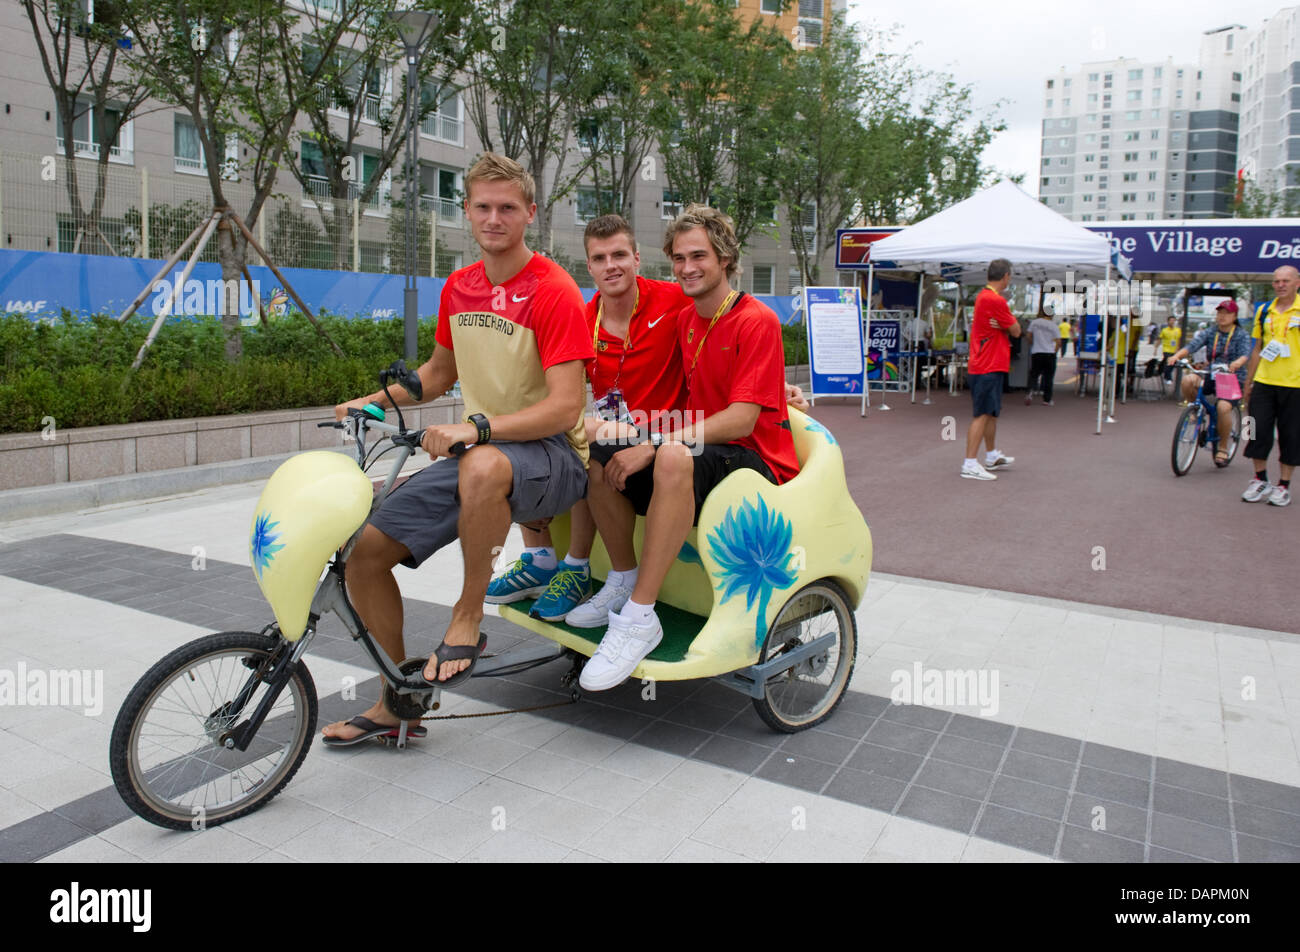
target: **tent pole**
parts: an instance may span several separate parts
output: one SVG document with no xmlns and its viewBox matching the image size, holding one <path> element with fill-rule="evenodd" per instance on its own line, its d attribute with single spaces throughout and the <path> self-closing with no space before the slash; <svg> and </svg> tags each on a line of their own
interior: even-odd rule
<svg viewBox="0 0 1300 952">
<path fill-rule="evenodd" d="M 921 271 L 918 282 L 918 292 L 916 312 L 913 327 L 921 317 L 921 306 L 924 288 L 925 273 Z M 916 379 L 920 369 L 920 363 L 917 357 L 912 357 L 912 373 L 910 403 L 915 403 L 916 387 Z M 917 341 L 912 341 L 913 353 L 917 353 L 916 347 Z"/>
<path fill-rule="evenodd" d="M 863 376 L 863 395 L 860 415 L 865 418 L 869 404 L 869 368 L 870 332 L 872 297 L 872 289 L 874 285 L 874 264 L 869 262 L 868 279 L 866 293 L 867 302 L 864 337 Z"/>
<path fill-rule="evenodd" d="M 1107 370 L 1106 366 L 1107 354 L 1108 307 L 1106 302 L 1110 273 L 1110 265 L 1108 261 L 1105 282 L 1098 296 L 1097 300 L 1101 323 L 1101 338 L 1098 355 L 1099 384 L 1096 432 L 1097 436 L 1102 433 L 1102 420 L 1105 404 Z"/>
<path fill-rule="evenodd" d="M 1120 344 L 1119 336 L 1114 341 L 1114 347 L 1116 352 L 1115 363 L 1115 377 L 1110 387 L 1109 408 L 1107 417 L 1110 422 L 1114 422 L 1113 418 L 1115 407 L 1116 392 L 1119 388 L 1120 359 L 1126 359 L 1127 354 L 1119 354 Z M 1109 309 L 1109 289 L 1110 267 L 1108 263 L 1107 282 L 1107 296 Z M 1116 308 L 1117 330 L 1120 318 L 1118 311 L 1118 296 L 1117 294 Z"/>
</svg>

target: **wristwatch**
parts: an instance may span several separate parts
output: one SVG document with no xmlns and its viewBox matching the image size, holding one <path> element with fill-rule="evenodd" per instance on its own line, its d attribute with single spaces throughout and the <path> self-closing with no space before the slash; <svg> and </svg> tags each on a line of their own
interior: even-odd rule
<svg viewBox="0 0 1300 952">
<path fill-rule="evenodd" d="M 475 442 L 478 444 L 485 444 L 491 441 L 491 428 L 488 419 L 483 413 L 472 414 L 467 418 L 467 422 L 474 424 L 477 430 L 477 437 Z"/>
</svg>

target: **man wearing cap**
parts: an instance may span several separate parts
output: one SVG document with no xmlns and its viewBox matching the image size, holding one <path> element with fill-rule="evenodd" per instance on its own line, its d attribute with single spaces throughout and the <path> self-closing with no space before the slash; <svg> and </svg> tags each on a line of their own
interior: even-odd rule
<svg viewBox="0 0 1300 952">
<path fill-rule="evenodd" d="M 1168 356 L 1167 363 L 1172 366 L 1189 354 L 1204 348 L 1211 370 L 1215 364 L 1227 364 L 1230 370 L 1236 374 L 1244 392 L 1247 364 L 1250 358 L 1252 343 L 1250 336 L 1237 324 L 1238 307 L 1235 301 L 1229 298 L 1219 303 L 1215 311 L 1216 324 L 1200 331 L 1183 347 Z M 1224 436 L 1230 432 L 1232 401 L 1220 398 L 1216 400 L 1219 433 Z M 1201 384 L 1201 378 L 1195 374 L 1186 374 L 1181 381 L 1184 400 L 1189 403 L 1195 400 L 1197 391 Z M 1216 460 L 1223 464 L 1228 458 L 1225 441 L 1221 439 L 1216 454 Z"/>
<path fill-rule="evenodd" d="M 1254 439 L 1246 446 L 1245 455 L 1255 463 L 1256 475 L 1241 498 L 1249 502 L 1267 501 L 1274 506 L 1287 506 L 1290 501 L 1289 484 L 1295 464 L 1300 463 L 1300 303 L 1296 292 L 1300 285 L 1300 271 L 1289 265 L 1276 269 L 1273 276 L 1274 300 L 1260 307 L 1252 324 L 1251 335 L 1254 340 L 1244 393 L 1249 415 L 1254 420 Z M 1266 463 L 1272 449 L 1275 428 L 1279 445 L 1280 477 L 1275 487 L 1268 484 Z"/>
</svg>

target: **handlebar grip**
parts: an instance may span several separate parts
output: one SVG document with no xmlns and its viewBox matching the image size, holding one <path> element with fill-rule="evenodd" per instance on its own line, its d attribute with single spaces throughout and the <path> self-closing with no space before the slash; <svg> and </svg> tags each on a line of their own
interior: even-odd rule
<svg viewBox="0 0 1300 952">
<path fill-rule="evenodd" d="M 344 428 L 344 424 L 339 421 L 318 422 L 317 427 L 320 428 L 332 427 L 335 428 Z"/>
<path fill-rule="evenodd" d="M 452 456 L 457 457 L 463 455 L 467 450 L 466 444 L 462 441 L 458 441 L 449 447 L 448 453 Z"/>
</svg>

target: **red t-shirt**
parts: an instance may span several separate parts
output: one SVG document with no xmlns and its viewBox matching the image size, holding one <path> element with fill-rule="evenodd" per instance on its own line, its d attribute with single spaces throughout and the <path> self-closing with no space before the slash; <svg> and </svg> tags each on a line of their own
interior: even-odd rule
<svg viewBox="0 0 1300 952">
<path fill-rule="evenodd" d="M 799 470 L 785 402 L 784 354 L 779 320 L 772 310 L 750 295 L 743 295 L 705 337 L 713 314 L 701 318 L 692 303 L 679 316 L 681 358 L 688 385 L 687 409 L 709 417 L 736 402 L 757 404 L 762 408 L 752 433 L 734 443 L 751 448 L 766 462 L 779 484 L 789 481 Z M 699 357 L 692 370 L 698 348 Z"/>
<path fill-rule="evenodd" d="M 1010 372 L 1010 339 L 1006 329 L 1016 322 L 1005 299 L 1001 294 L 986 286 L 976 297 L 973 314 L 968 371 L 969 375 L 996 372 Z"/>
<path fill-rule="evenodd" d="M 678 341 L 678 316 L 690 301 L 676 282 L 650 280 L 637 276 L 639 295 L 636 308 L 630 320 L 626 354 L 623 338 L 610 333 L 602 320 L 595 344 L 595 357 L 586 364 L 593 395 L 598 400 L 617 384 L 629 409 L 645 411 L 653 420 L 660 411 L 684 409 L 686 400 L 685 384 Z M 599 293 L 587 304 L 586 317 L 589 334 L 596 336 L 596 321 L 601 297 Z"/>
<path fill-rule="evenodd" d="M 588 361 L 592 356 L 591 337 L 584 320 L 582 295 L 571 277 L 556 263 L 536 253 L 522 269 L 500 287 L 491 284 L 482 261 L 452 273 L 443 285 L 435 336 L 438 343 L 454 351 L 466 415 L 483 412 L 488 418 L 513 413 L 540 402 L 549 393 L 544 372 L 552 366 L 572 360 Z M 585 425 L 580 415 L 565 435 L 581 459 L 586 460 Z"/>
</svg>

